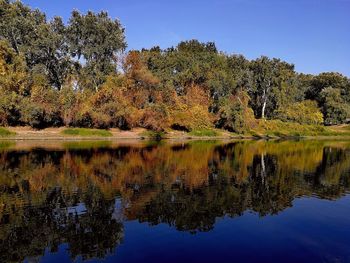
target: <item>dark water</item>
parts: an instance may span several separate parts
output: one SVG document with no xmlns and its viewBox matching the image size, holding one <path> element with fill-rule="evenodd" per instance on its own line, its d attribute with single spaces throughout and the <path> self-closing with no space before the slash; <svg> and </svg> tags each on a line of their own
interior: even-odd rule
<svg viewBox="0 0 350 263">
<path fill-rule="evenodd" d="M 128 143 L 94 142 L 70 143 L 0 142 L 0 262 L 168 262 L 309 262 L 350 262 L 350 142 L 334 141 L 269 142 L 259 141 L 236 142 L 142 143 Z"/>
</svg>

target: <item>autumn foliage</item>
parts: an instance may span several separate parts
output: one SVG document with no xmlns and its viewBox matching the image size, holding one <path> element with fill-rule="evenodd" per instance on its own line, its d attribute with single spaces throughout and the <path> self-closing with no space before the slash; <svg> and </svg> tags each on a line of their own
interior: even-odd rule
<svg viewBox="0 0 350 263">
<path fill-rule="evenodd" d="M 81 14 L 75 10 L 66 25 L 58 16 L 48 22 L 44 13 L 19 3 L 0 0 L 0 99 L 0 126 L 29 125 L 37 129 L 54 126 L 63 126 L 97 128 L 117 128 L 125 130 L 140 127 L 156 131 L 165 131 L 173 129 L 189 132 L 193 130 L 219 128 L 238 133 L 250 132 L 258 123 L 257 119 L 276 119 L 286 122 L 316 125 L 329 125 L 346 123 L 350 118 L 350 79 L 338 73 L 323 73 L 316 76 L 300 74 L 294 71 L 294 65 L 275 58 L 262 57 L 251 61 L 240 55 L 229 55 L 219 52 L 213 42 L 204 43 L 194 40 L 180 42 L 177 46 L 166 49 L 155 47 L 150 49 L 134 50 L 125 53 L 126 44 L 124 34 L 124 29 L 118 20 L 111 20 L 106 12 Z"/>
</svg>

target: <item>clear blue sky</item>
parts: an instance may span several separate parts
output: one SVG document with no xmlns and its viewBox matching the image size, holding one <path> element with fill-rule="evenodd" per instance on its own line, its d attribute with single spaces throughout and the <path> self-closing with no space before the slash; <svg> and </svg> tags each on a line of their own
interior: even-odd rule
<svg viewBox="0 0 350 263">
<path fill-rule="evenodd" d="M 228 53 L 237 53 L 242 54 L 251 59 L 264 55 L 280 58 L 296 65 L 296 71 L 310 73 L 317 73 L 325 71 L 338 71 L 350 77 L 350 0 L 171 0 L 94 0 L 60 0 L 55 1 L 35 0 L 24 0 L 23 2 L 46 12 L 49 18 L 56 15 L 61 16 L 67 21 L 73 8 L 83 12 L 90 10 L 95 11 L 106 10 L 112 18 L 119 18 L 126 29 L 126 36 L 129 49 L 149 48 L 156 45 L 165 48 L 176 44 L 182 40 L 197 39 L 201 41 L 214 41 L 219 49 Z"/>
</svg>

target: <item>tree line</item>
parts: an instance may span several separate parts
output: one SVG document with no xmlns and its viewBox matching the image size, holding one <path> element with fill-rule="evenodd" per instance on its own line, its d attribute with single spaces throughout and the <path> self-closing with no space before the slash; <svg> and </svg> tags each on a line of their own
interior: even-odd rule
<svg viewBox="0 0 350 263">
<path fill-rule="evenodd" d="M 317 125 L 335 125 L 347 122 L 350 117 L 350 79 L 340 73 L 328 72 L 315 75 L 296 73 L 294 65 L 278 59 L 264 56 L 250 61 L 242 55 L 228 54 L 218 51 L 214 42 L 202 43 L 197 40 L 182 41 L 176 46 L 165 49 L 158 47 L 147 49 L 126 51 L 125 30 L 120 21 L 111 19 L 107 12 L 94 13 L 90 11 L 84 14 L 74 10 L 66 24 L 59 16 L 48 20 L 43 12 L 25 5 L 19 1 L 0 0 L 0 125 L 6 126 L 29 125 L 35 128 L 43 128 L 53 126 L 63 126 L 130 129 L 134 127 L 141 127 L 158 131 L 173 129 L 188 131 L 205 128 L 220 128 L 239 133 L 243 133 L 258 125 L 261 120 L 277 119 L 286 122 Z"/>
</svg>

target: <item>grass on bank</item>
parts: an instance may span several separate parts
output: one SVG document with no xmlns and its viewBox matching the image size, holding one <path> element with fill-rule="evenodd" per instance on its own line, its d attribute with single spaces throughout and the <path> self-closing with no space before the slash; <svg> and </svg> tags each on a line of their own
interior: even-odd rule
<svg viewBox="0 0 350 263">
<path fill-rule="evenodd" d="M 350 130 L 343 129 L 342 132 L 334 128 L 320 125 L 308 125 L 296 123 L 289 122 L 285 122 L 278 120 L 261 120 L 256 128 L 252 129 L 250 132 L 251 135 L 260 136 L 285 137 L 290 137 L 313 136 L 350 136 Z"/>
<path fill-rule="evenodd" d="M 189 135 L 197 137 L 213 137 L 221 135 L 216 131 L 211 129 L 199 129 L 197 130 L 193 130 L 189 132 Z"/>
<path fill-rule="evenodd" d="M 8 137 L 13 136 L 17 133 L 8 130 L 7 128 L 1 127 L 0 128 L 0 137 Z"/>
<path fill-rule="evenodd" d="M 64 135 L 73 136 L 92 137 L 108 137 L 112 136 L 112 133 L 110 131 L 101 129 L 97 129 L 79 128 L 67 128 L 62 131 L 63 136 Z"/>
</svg>

